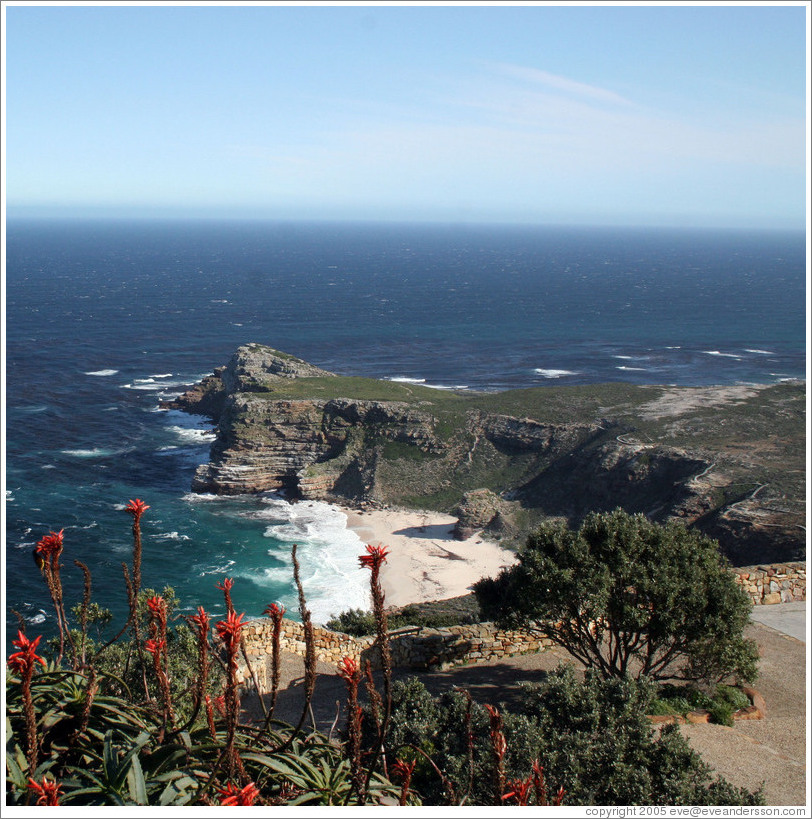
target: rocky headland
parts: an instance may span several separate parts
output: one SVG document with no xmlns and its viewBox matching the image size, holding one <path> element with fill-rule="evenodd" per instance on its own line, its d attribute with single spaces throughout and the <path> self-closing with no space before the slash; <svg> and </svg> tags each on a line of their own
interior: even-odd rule
<svg viewBox="0 0 812 819">
<path fill-rule="evenodd" d="M 660 520 L 677 518 L 715 537 L 734 565 L 805 559 L 805 383 L 698 388 L 610 384 L 579 387 L 545 387 L 496 393 L 455 393 L 414 385 L 332 374 L 287 354 L 257 343 L 240 347 L 227 364 L 165 406 L 211 417 L 218 427 L 209 462 L 197 469 L 192 491 L 231 494 L 284 490 L 291 496 L 359 505 L 398 505 L 454 513 L 461 539 L 478 530 L 507 544 L 518 544 L 544 518 L 561 518 L 575 525 L 588 511 L 621 508 Z"/>
</svg>

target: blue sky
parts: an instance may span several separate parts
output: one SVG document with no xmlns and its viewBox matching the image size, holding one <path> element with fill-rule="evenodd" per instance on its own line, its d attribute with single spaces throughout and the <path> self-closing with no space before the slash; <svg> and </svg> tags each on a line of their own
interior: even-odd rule
<svg viewBox="0 0 812 819">
<path fill-rule="evenodd" d="M 279 6 L 32 5 L 5 3 L 6 205 L 8 214 L 269 217 L 291 219 L 362 219 L 803 228 L 806 222 L 806 5 L 708 6 L 383 5 Z"/>
</svg>

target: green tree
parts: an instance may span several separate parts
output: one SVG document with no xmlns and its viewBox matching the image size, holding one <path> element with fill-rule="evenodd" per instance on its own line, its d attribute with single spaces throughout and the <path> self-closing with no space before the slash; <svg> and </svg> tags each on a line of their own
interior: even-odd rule
<svg viewBox="0 0 812 819">
<path fill-rule="evenodd" d="M 742 636 L 752 607 L 744 591 L 736 584 L 716 542 L 677 523 L 655 524 L 640 514 L 632 515 L 618 509 L 611 513 L 592 513 L 576 531 L 562 525 L 547 524 L 531 535 L 515 566 L 503 570 L 496 578 L 482 579 L 474 589 L 484 616 L 501 624 L 532 628 L 568 651 L 572 656 L 605 677 L 626 676 L 717 682 L 731 675 L 750 681 L 756 676 L 756 644 Z"/>
</svg>

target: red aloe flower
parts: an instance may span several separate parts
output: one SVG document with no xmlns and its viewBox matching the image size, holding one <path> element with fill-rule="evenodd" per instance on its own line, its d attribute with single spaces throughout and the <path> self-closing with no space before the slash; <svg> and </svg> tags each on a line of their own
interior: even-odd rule
<svg viewBox="0 0 812 819">
<path fill-rule="evenodd" d="M 216 697 L 215 697 L 213 701 L 214 705 L 217 709 L 219 714 L 224 717 L 226 713 L 226 708 L 225 695 L 222 694 Z M 211 701 L 207 694 L 206 699 L 207 701 Z"/>
<path fill-rule="evenodd" d="M 362 567 L 371 569 L 375 568 L 379 568 L 382 563 L 386 561 L 386 557 L 388 553 L 388 547 L 380 546 L 366 545 L 367 554 L 359 556 L 359 562 Z"/>
<path fill-rule="evenodd" d="M 533 777 L 531 776 L 524 780 L 513 780 L 508 785 L 509 791 L 503 794 L 501 799 L 506 800 L 514 798 L 519 806 L 527 806 L 529 803 L 530 791 L 533 784 Z"/>
<path fill-rule="evenodd" d="M 208 614 L 202 606 L 198 606 L 198 614 L 189 617 L 189 621 L 193 623 L 197 626 L 199 635 L 203 637 L 207 636 L 210 624 L 210 619 Z"/>
<path fill-rule="evenodd" d="M 215 588 L 227 592 L 231 590 L 234 584 L 233 578 L 225 577 L 221 583 L 215 584 Z"/>
<path fill-rule="evenodd" d="M 35 653 L 37 646 L 41 639 L 41 635 L 37 636 L 33 641 L 29 641 L 22 631 L 18 631 L 18 639 L 12 641 L 14 646 L 20 649 L 20 651 L 13 653 L 8 657 L 7 664 L 10 669 L 21 676 L 25 677 L 33 671 L 34 665 L 37 661 L 44 667 L 46 667 L 46 661 Z"/>
<path fill-rule="evenodd" d="M 166 604 L 164 598 L 160 596 L 154 596 L 148 599 L 147 604 L 151 613 L 156 616 L 160 617 L 165 614 L 165 608 Z"/>
<path fill-rule="evenodd" d="M 410 781 L 415 767 L 416 761 L 414 760 L 408 763 L 398 758 L 391 766 L 390 769 L 391 773 L 406 783 Z"/>
<path fill-rule="evenodd" d="M 248 782 L 250 783 L 241 789 L 229 782 L 226 787 L 222 789 L 218 788 L 218 792 L 222 798 L 220 804 L 226 806 L 252 806 L 261 793 L 253 782 Z"/>
<path fill-rule="evenodd" d="M 60 554 L 63 548 L 63 536 L 64 528 L 58 532 L 52 532 L 48 535 L 44 536 L 36 545 L 36 553 L 42 557 L 46 558 L 51 556 Z"/>
<path fill-rule="evenodd" d="M 359 673 L 359 665 L 355 660 L 347 656 L 345 656 L 339 664 L 338 667 L 338 675 L 342 677 L 348 685 L 356 681 Z"/>
<path fill-rule="evenodd" d="M 275 601 L 274 603 L 268 605 L 263 612 L 265 615 L 274 619 L 281 619 L 284 615 L 286 611 L 286 607 L 279 601 Z"/>
<path fill-rule="evenodd" d="M 153 638 L 145 640 L 144 648 L 149 652 L 155 656 L 161 656 L 166 647 L 166 641 L 162 639 L 151 639 Z"/>
<path fill-rule="evenodd" d="M 139 521 L 142 514 L 151 506 L 149 506 L 139 499 L 130 500 L 125 508 L 128 513 L 132 514 L 136 522 Z"/>
<path fill-rule="evenodd" d="M 215 625 L 220 638 L 228 649 L 232 650 L 240 645 L 241 635 L 241 629 L 244 624 L 243 620 L 245 613 L 238 615 L 234 612 L 229 612 L 226 620 L 220 621 Z"/>
<path fill-rule="evenodd" d="M 401 780 L 401 793 L 399 799 L 399 805 L 402 806 L 406 805 L 412 777 L 416 761 L 408 763 L 400 759 L 397 759 L 390 768 L 391 774 Z"/>
<path fill-rule="evenodd" d="M 54 806 L 59 805 L 59 798 L 62 789 L 60 784 L 56 782 L 48 782 L 47 777 L 43 777 L 42 783 L 38 783 L 32 778 L 28 778 L 28 789 L 39 795 L 36 804 L 42 806 Z"/>
</svg>

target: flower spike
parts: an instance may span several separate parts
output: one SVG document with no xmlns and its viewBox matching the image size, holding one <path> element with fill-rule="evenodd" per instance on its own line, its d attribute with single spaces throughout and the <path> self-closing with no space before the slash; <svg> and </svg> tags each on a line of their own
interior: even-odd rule
<svg viewBox="0 0 812 819">
<path fill-rule="evenodd" d="M 43 537 L 36 545 L 36 554 L 43 558 L 48 558 L 60 554 L 63 549 L 63 536 L 64 528 L 58 532 L 50 532 L 50 534 Z"/>
<path fill-rule="evenodd" d="M 38 795 L 36 804 L 42 806 L 55 806 L 59 805 L 59 800 L 62 790 L 61 785 L 55 781 L 48 781 L 47 777 L 43 777 L 42 782 L 38 783 L 32 778 L 28 778 L 28 789 Z"/>
<path fill-rule="evenodd" d="M 13 653 L 8 657 L 7 666 L 14 672 L 24 677 L 33 671 L 34 666 L 38 661 L 45 669 L 46 665 L 46 661 L 35 653 L 42 635 L 37 636 L 33 641 L 28 640 L 22 631 L 18 631 L 18 639 L 12 641 L 14 646 L 20 649 L 20 651 Z"/>
<path fill-rule="evenodd" d="M 388 552 L 388 547 L 382 546 L 365 545 L 367 554 L 359 556 L 359 562 L 362 568 L 378 569 L 386 559 Z"/>
<path fill-rule="evenodd" d="M 220 804 L 226 806 L 252 806 L 261 793 L 253 782 L 248 782 L 250 783 L 241 789 L 231 783 L 227 784 L 226 788 L 217 788 L 218 792 L 222 798 Z"/>
<path fill-rule="evenodd" d="M 137 498 L 133 500 L 130 500 L 124 510 L 133 515 L 134 519 L 138 521 L 142 515 L 142 514 L 151 507 L 141 500 Z"/>
<path fill-rule="evenodd" d="M 284 615 L 286 611 L 286 607 L 279 601 L 275 601 L 274 603 L 270 604 L 264 609 L 263 613 L 267 616 L 273 619 L 279 618 L 281 619 Z"/>
</svg>

